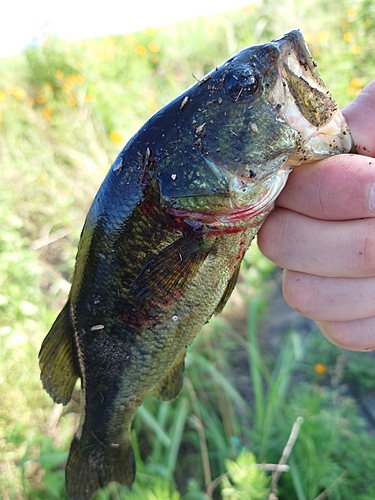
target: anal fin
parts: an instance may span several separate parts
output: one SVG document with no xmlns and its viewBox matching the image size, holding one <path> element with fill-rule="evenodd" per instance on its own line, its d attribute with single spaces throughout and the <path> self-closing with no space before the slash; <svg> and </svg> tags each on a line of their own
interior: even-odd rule
<svg viewBox="0 0 375 500">
<path fill-rule="evenodd" d="M 169 401 L 175 399 L 181 390 L 183 383 L 184 366 L 185 356 L 185 351 L 181 358 L 175 363 L 167 374 L 155 388 L 152 393 L 154 396 L 163 401 Z"/>
<path fill-rule="evenodd" d="M 71 322 L 68 302 L 62 310 L 53 325 L 43 342 L 39 354 L 39 364 L 41 372 L 41 379 L 44 387 L 56 403 L 68 404 L 77 379 L 80 375 L 73 349 L 74 341 L 74 331 Z"/>
</svg>

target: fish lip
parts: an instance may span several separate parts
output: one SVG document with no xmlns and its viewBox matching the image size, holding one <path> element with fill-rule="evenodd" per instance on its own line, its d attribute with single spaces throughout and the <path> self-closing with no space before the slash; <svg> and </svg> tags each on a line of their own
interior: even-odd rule
<svg viewBox="0 0 375 500">
<path fill-rule="evenodd" d="M 353 138 L 349 128 L 346 123 L 345 119 L 342 114 L 341 110 L 337 109 L 337 110 L 329 122 L 325 123 L 322 127 L 319 127 L 315 133 L 311 135 L 306 144 L 306 148 L 311 148 L 314 152 L 314 161 L 327 157 L 328 154 L 335 155 L 339 152 L 342 153 L 346 153 L 355 152 L 355 146 Z"/>
<path fill-rule="evenodd" d="M 302 145 L 301 149 L 295 150 L 290 156 L 286 164 L 287 166 L 296 167 L 302 163 L 309 163 L 327 158 L 327 157 L 345 153 L 356 153 L 354 141 L 352 135 L 343 115 L 341 110 L 337 109 L 330 120 L 314 130 L 307 133 L 303 136 Z M 301 130 L 301 137 L 303 134 L 303 130 Z M 309 130 L 306 126 L 305 130 Z"/>
<path fill-rule="evenodd" d="M 179 218 L 182 218 L 187 224 L 195 229 L 200 229 L 203 225 L 209 230 L 223 230 L 223 225 L 233 230 L 237 225 L 239 230 L 243 229 L 243 223 L 250 224 L 253 219 L 262 214 L 266 214 L 271 210 L 276 199 L 286 184 L 291 169 L 289 167 L 281 169 L 264 179 L 259 183 L 259 187 L 268 183 L 271 185 L 256 202 L 248 206 L 242 207 L 234 205 L 221 213 L 206 213 L 175 209 L 170 207 L 166 208 L 167 212 Z"/>
<path fill-rule="evenodd" d="M 293 72 L 298 76 L 302 76 L 308 83 L 312 87 L 324 93 L 328 90 L 317 69 L 317 67 L 308 48 L 307 44 L 301 31 L 297 29 L 296 30 L 292 30 L 273 42 L 278 48 L 284 68 L 293 68 Z"/>
<path fill-rule="evenodd" d="M 283 85 L 284 103 L 289 102 L 283 113 L 284 119 L 300 134 L 302 149 L 296 148 L 288 160 L 287 165 L 292 166 L 319 160 L 340 153 L 355 152 L 355 145 L 349 128 L 341 112 L 337 107 L 319 73 L 303 36 L 299 30 L 292 30 L 279 39 L 273 41 L 280 53 L 280 63 L 278 71 L 279 82 L 287 82 Z M 316 117 L 303 113 L 306 105 L 298 104 L 298 100 L 291 95 L 290 79 L 296 81 L 296 79 L 306 84 L 313 89 L 325 104 L 323 108 L 319 110 L 319 115 L 318 123 L 315 123 Z M 300 112 L 295 114 L 290 106 L 297 106 Z"/>
</svg>

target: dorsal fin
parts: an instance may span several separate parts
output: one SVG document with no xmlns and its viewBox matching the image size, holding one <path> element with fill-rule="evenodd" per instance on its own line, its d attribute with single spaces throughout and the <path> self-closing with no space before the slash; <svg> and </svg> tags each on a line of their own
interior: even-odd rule
<svg viewBox="0 0 375 500">
<path fill-rule="evenodd" d="M 39 354 L 39 364 L 41 372 L 41 379 L 44 387 L 56 403 L 68 404 L 77 379 L 80 375 L 78 367 L 75 361 L 76 357 L 74 351 L 74 332 L 70 317 L 69 300 L 58 316 L 49 332 L 43 342 Z"/>
</svg>

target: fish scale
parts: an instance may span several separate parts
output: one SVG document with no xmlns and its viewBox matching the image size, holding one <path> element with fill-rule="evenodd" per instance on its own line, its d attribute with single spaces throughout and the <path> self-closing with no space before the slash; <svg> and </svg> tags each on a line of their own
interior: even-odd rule
<svg viewBox="0 0 375 500">
<path fill-rule="evenodd" d="M 43 342 L 39 356 L 43 386 L 57 403 L 68 404 L 78 377 L 82 388 L 80 424 L 71 445 L 66 468 L 66 488 L 70 500 L 90 500 L 100 488 L 114 480 L 130 486 L 135 479 L 135 465 L 130 436 L 133 416 L 145 397 L 151 394 L 165 401 L 175 399 L 182 388 L 186 350 L 204 324 L 223 309 L 236 283 L 242 259 L 286 182 L 291 168 L 303 163 L 354 150 L 352 138 L 342 115 L 323 82 L 299 31 L 293 31 L 270 43 L 243 49 L 156 113 L 133 137 L 119 154 L 99 189 L 87 217 L 78 249 L 72 285 L 68 300 Z"/>
</svg>

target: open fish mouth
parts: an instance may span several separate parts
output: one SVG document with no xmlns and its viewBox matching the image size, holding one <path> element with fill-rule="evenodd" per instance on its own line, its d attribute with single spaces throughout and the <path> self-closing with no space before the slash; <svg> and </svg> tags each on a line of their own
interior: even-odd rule
<svg viewBox="0 0 375 500">
<path fill-rule="evenodd" d="M 354 143 L 349 129 L 342 114 L 321 78 L 302 35 L 301 31 L 295 30 L 274 41 L 280 52 L 282 64 L 279 65 L 279 76 L 270 100 L 280 107 L 280 112 L 286 122 L 301 135 L 302 145 L 291 154 L 288 161 L 288 166 L 295 166 L 302 163 L 314 161 L 344 152 L 355 152 Z"/>
</svg>

